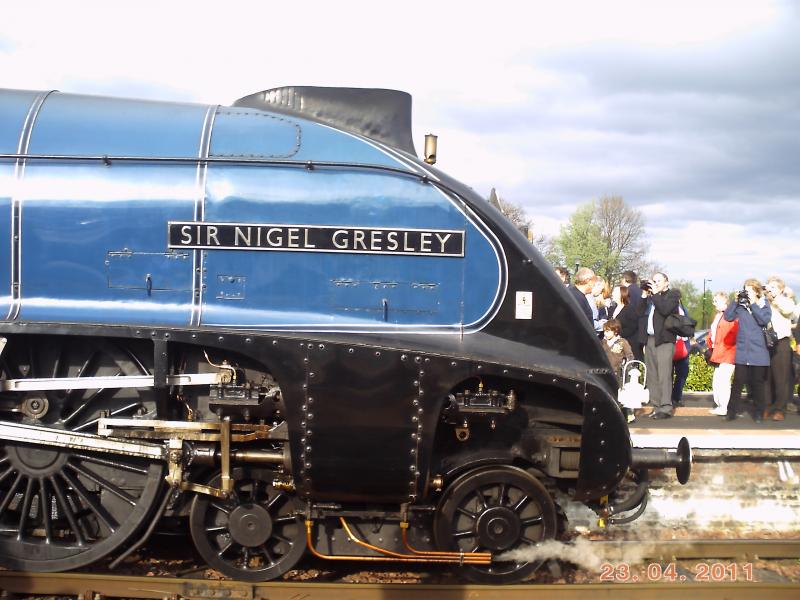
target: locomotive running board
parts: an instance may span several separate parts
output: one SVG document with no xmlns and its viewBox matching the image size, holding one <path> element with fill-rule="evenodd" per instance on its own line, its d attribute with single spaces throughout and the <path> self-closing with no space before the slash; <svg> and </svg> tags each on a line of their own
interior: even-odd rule
<svg viewBox="0 0 800 600">
<path fill-rule="evenodd" d="M 134 442 L 122 439 L 104 437 L 94 434 L 69 431 L 40 426 L 0 421 L 0 439 L 4 442 L 16 442 L 95 452 L 97 451 L 159 460 L 164 460 L 168 457 L 165 446 L 143 442 Z"/>
<path fill-rule="evenodd" d="M 0 392 L 24 392 L 58 390 L 144 388 L 155 387 L 155 376 L 141 375 L 132 376 L 48 378 L 8 379 L 0 381 Z M 193 373 L 191 374 L 174 374 L 166 376 L 166 386 L 194 386 L 215 384 L 219 382 L 219 373 Z"/>
</svg>

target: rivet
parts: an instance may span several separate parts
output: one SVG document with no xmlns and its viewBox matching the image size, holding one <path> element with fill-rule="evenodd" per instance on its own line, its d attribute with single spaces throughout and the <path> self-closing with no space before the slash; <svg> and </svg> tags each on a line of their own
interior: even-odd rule
<svg viewBox="0 0 800 600">
<path fill-rule="evenodd" d="M 533 374 L 528 374 L 528 378 L 531 379 L 533 378 Z"/>
<path fill-rule="evenodd" d="M 307 384 L 305 383 L 302 384 L 302 389 L 307 389 Z"/>
<path fill-rule="evenodd" d="M 310 372 L 309 375 L 310 378 L 314 378 L 315 377 L 315 373 L 314 372 Z"/>
<path fill-rule="evenodd" d="M 580 383 L 576 383 L 575 386 L 576 388 L 580 388 Z"/>
<path fill-rule="evenodd" d="M 601 447 L 604 446 L 605 446 L 606 442 L 605 440 L 601 439 L 599 443 Z"/>
<path fill-rule="evenodd" d="M 420 389 L 418 393 L 419 396 L 423 396 L 424 394 L 424 390 Z"/>
<path fill-rule="evenodd" d="M 414 362 L 416 363 L 420 363 L 421 361 L 421 357 L 418 356 L 414 358 Z"/>
<path fill-rule="evenodd" d="M 411 453 L 412 455 L 416 454 L 416 449 L 412 448 L 410 451 L 410 455 Z"/>
<path fill-rule="evenodd" d="M 310 453 L 312 451 L 312 447 L 307 445 L 305 449 L 307 453 Z"/>
<path fill-rule="evenodd" d="M 584 392 L 584 397 L 587 398 L 589 397 L 589 395 L 587 391 L 585 394 Z"/>
<path fill-rule="evenodd" d="M 557 378 L 553 378 L 552 380 L 552 384 L 553 382 L 554 384 L 558 382 Z"/>
<path fill-rule="evenodd" d="M 306 421 L 301 421 L 301 427 L 305 427 L 306 425 Z"/>
<path fill-rule="evenodd" d="M 503 374 L 508 374 L 508 369 L 504 369 L 503 372 Z"/>
<path fill-rule="evenodd" d="M 309 397 L 307 401 L 309 405 L 310 404 L 314 402 L 314 399 L 311 397 Z"/>
<path fill-rule="evenodd" d="M 601 428 L 605 427 L 605 424 L 602 420 L 599 424 L 600 429 Z"/>
<path fill-rule="evenodd" d="M 416 468 L 413 464 L 410 468 L 411 473 L 416 471 Z"/>
<path fill-rule="evenodd" d="M 306 365 L 309 361 L 309 359 L 308 358 L 304 358 L 303 361 Z"/>
<path fill-rule="evenodd" d="M 403 354 L 403 356 L 402 354 L 400 358 L 401 360 L 402 361 L 407 361 L 407 355 Z"/>
<path fill-rule="evenodd" d="M 604 457 L 599 457 L 598 460 L 598 462 L 602 464 L 603 462 L 604 464 Z"/>
<path fill-rule="evenodd" d="M 375 354 L 376 357 L 380 357 L 381 356 L 381 352 L 380 351 L 376 351 Z"/>
<path fill-rule="evenodd" d="M 418 408 L 418 411 L 417 409 L 418 414 L 423 414 L 423 412 L 424 412 L 422 408 Z"/>
<path fill-rule="evenodd" d="M 429 363 L 430 362 L 430 358 L 425 358 L 424 361 L 425 363 Z"/>
<path fill-rule="evenodd" d="M 419 406 L 419 400 L 415 399 L 412 401 L 412 405 L 415 406 Z"/>
<path fill-rule="evenodd" d="M 197 339 L 197 334 L 192 334 L 192 339 Z M 138 334 L 140 332 L 137 332 L 137 336 Z"/>
<path fill-rule="evenodd" d="M 307 461 L 304 465 L 306 469 L 311 469 L 312 464 L 308 462 Z"/>
<path fill-rule="evenodd" d="M 307 415 L 307 419 L 309 420 L 313 420 L 314 416 L 313 413 L 308 413 Z"/>
<path fill-rule="evenodd" d="M 325 345 L 323 344 L 319 344 L 318 348 L 321 350 L 324 350 L 325 349 Z"/>
<path fill-rule="evenodd" d="M 411 436 L 412 439 L 417 439 L 417 435 L 416 433 L 412 433 Z"/>
<path fill-rule="evenodd" d="M 310 343 L 307 345 L 308 349 L 313 349 L 313 344 Z"/>
<path fill-rule="evenodd" d="M 482 365 L 479 365 L 478 364 L 477 369 L 480 370 L 482 369 Z"/>
<path fill-rule="evenodd" d="M 425 372 L 424 370 L 420 370 L 419 372 L 419 376 L 422 377 L 424 376 Z"/>
<path fill-rule="evenodd" d="M 454 367 L 458 364 L 454 361 L 453 361 L 449 364 L 453 367 Z"/>
<path fill-rule="evenodd" d="M 353 354 L 354 353 L 354 349 L 353 348 L 349 348 L 348 351 L 349 354 Z"/>
<path fill-rule="evenodd" d="M 597 413 L 597 407 L 595 406 L 593 406 L 591 410 L 592 413 Z"/>
<path fill-rule="evenodd" d="M 417 416 L 413 416 L 412 418 L 412 422 L 416 422 L 418 421 L 418 417 Z"/>
<path fill-rule="evenodd" d="M 302 411 L 305 412 L 308 410 L 307 405 L 302 405 L 301 408 Z"/>
<path fill-rule="evenodd" d="M 418 387 L 419 385 L 419 381 L 415 380 L 413 382 L 413 386 Z"/>
<path fill-rule="evenodd" d="M 272 340 L 272 345 L 274 346 L 278 344 L 278 341 L 276 340 Z"/>
<path fill-rule="evenodd" d="M 219 336 L 218 339 L 219 342 L 223 342 L 224 340 L 224 336 Z"/>
</svg>

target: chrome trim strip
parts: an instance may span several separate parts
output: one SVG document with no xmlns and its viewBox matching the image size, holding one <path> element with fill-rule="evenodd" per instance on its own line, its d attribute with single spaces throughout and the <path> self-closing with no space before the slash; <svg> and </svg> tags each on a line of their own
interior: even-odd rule
<svg viewBox="0 0 800 600">
<path fill-rule="evenodd" d="M 14 191 L 11 201 L 11 251 L 10 294 L 11 300 L 5 320 L 16 320 L 19 316 L 21 305 L 22 284 L 21 277 L 22 229 L 22 202 L 21 191 L 25 170 L 26 160 L 33 128 L 37 117 L 46 98 L 57 90 L 52 90 L 45 92 L 41 92 L 33 101 L 26 116 L 20 135 L 18 146 L 18 157 L 15 164 L 14 178 L 15 182 Z"/>
<path fill-rule="evenodd" d="M 208 162 L 202 162 L 210 156 L 211 136 L 216 115 L 220 107 L 219 105 L 213 105 L 208 107 L 204 121 L 199 144 L 198 157 L 202 161 L 197 163 L 196 177 L 197 195 L 195 203 L 194 216 L 195 221 L 204 221 L 206 194 L 206 187 L 208 172 Z M 202 314 L 205 251 L 201 249 L 195 249 L 193 259 L 192 286 L 192 305 L 189 326 L 200 326 Z"/>
</svg>

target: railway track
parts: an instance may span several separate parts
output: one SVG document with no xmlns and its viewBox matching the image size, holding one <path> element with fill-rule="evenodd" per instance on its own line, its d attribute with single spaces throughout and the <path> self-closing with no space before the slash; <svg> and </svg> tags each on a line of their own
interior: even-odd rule
<svg viewBox="0 0 800 600">
<path fill-rule="evenodd" d="M 800 594 L 800 583 L 779 583 L 758 581 L 758 573 L 735 561 L 800 558 L 800 540 L 687 540 L 652 543 L 630 542 L 592 542 L 593 551 L 604 560 L 605 582 L 586 584 L 543 584 L 499 586 L 453 585 L 324 583 L 288 582 L 247 583 L 236 581 L 161 577 L 121 576 L 83 573 L 51 574 L 0 571 L 0 588 L 6 597 L 33 596 L 69 596 L 84 600 L 101 600 L 105 598 L 231 600 L 389 600 L 413 598 L 439 600 L 526 600 L 542 598 L 612 598 L 616 600 L 637 599 L 696 598 L 704 599 L 751 598 L 768 593 L 770 600 L 796 599 Z M 623 577 L 617 557 L 635 550 L 649 563 L 643 570 L 632 569 Z M 689 570 L 684 566 L 670 567 L 676 560 L 719 560 L 699 564 L 722 565 L 716 575 L 712 565 L 703 578 L 702 569 Z"/>
</svg>

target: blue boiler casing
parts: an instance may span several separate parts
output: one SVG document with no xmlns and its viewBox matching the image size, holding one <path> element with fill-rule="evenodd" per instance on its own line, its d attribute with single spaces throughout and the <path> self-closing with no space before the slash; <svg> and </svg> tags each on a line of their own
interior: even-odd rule
<svg viewBox="0 0 800 600">
<path fill-rule="evenodd" d="M 247 108 L 138 101 L 63 94 L 7 91 L 0 94 L 0 150 L 10 154 L 126 157 L 126 161 L 27 161 L 26 165 L 0 164 L 0 228 L 11 238 L 11 214 L 18 220 L 19 243 L 2 246 L 0 281 L 11 281 L 1 309 L 7 319 L 108 324 L 193 325 L 309 331 L 469 331 L 486 323 L 505 295 L 505 260 L 497 240 L 460 201 L 437 188 L 394 172 L 345 168 L 312 170 L 280 165 L 278 161 L 346 162 L 422 172 L 404 156 L 369 140 L 315 122 Z M 168 247 L 168 222 L 240 223 L 239 243 L 250 237 L 250 248 L 213 251 L 214 245 L 198 250 L 206 240 L 192 240 L 191 247 Z M 292 251 L 317 226 L 346 229 L 334 239 L 350 250 L 327 252 L 306 247 Z M 463 256 L 441 255 L 443 232 L 453 232 L 463 241 Z M 189 157 L 231 159 L 202 165 L 165 160 Z M 235 163 L 236 159 L 276 161 L 270 166 Z M 254 237 L 264 237 L 256 252 Z M 134 161 L 157 157 L 164 161 Z M 269 223 L 284 228 L 269 231 Z"/>
</svg>

